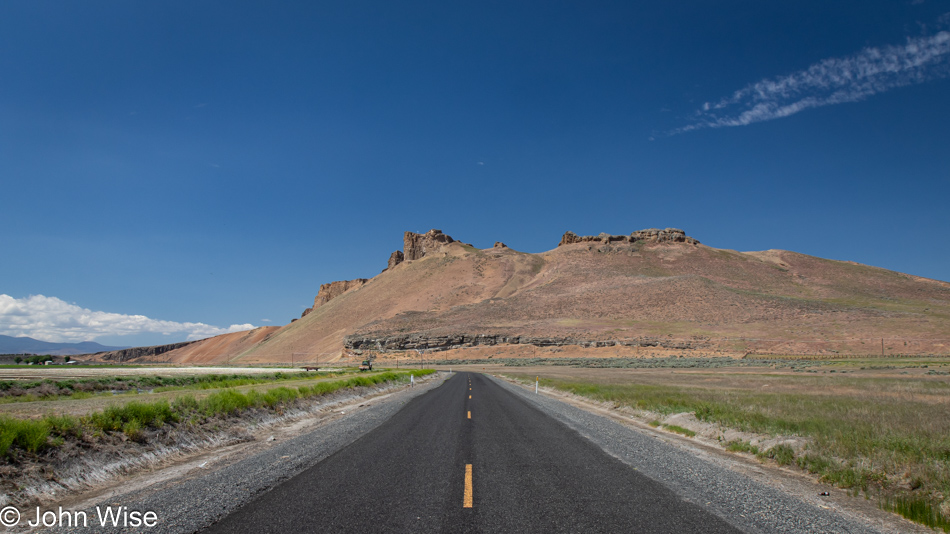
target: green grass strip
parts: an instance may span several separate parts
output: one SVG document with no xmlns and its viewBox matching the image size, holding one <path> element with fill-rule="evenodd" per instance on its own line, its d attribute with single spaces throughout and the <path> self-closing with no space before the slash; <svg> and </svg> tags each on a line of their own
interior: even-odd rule
<svg viewBox="0 0 950 534">
<path fill-rule="evenodd" d="M 180 376 L 142 376 L 126 377 L 118 376 L 77 379 L 19 381 L 11 380 L 0 380 L 0 403 L 7 403 L 78 399 L 87 398 L 95 394 L 108 394 L 114 391 L 150 390 L 156 392 L 176 391 L 186 389 L 216 389 L 294 380 L 309 380 L 324 379 L 342 374 L 342 372 L 276 372 L 272 374 L 257 375 L 223 374 Z"/>
<path fill-rule="evenodd" d="M 61 445 L 65 438 L 81 436 L 86 430 L 95 433 L 122 432 L 132 440 L 141 441 L 144 437 L 144 430 L 193 419 L 235 415 L 253 408 L 275 409 L 301 399 L 325 395 L 347 388 L 368 387 L 387 382 L 408 381 L 410 376 L 420 377 L 434 373 L 434 369 L 395 372 L 385 372 L 356 376 L 342 380 L 317 382 L 311 386 L 292 388 L 281 386 L 262 391 L 253 390 L 243 393 L 230 388 L 215 392 L 199 400 L 187 394 L 176 397 L 173 401 L 161 400 L 150 402 L 133 401 L 122 405 L 114 405 L 82 417 L 66 415 L 49 415 L 37 420 L 23 419 L 0 415 L 0 457 L 12 457 L 15 449 L 35 454 L 47 448 Z"/>
<path fill-rule="evenodd" d="M 670 431 L 689 437 L 695 437 L 696 433 L 693 431 L 680 426 L 674 425 L 663 425 L 664 428 Z"/>
</svg>

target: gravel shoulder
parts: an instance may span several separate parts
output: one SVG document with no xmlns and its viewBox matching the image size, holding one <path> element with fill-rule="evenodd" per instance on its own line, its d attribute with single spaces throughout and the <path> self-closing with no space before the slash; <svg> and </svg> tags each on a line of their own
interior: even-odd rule
<svg viewBox="0 0 950 534">
<path fill-rule="evenodd" d="M 96 509 L 125 507 L 142 512 L 153 511 L 158 517 L 157 525 L 146 530 L 155 533 L 187 533 L 199 531 L 300 472 L 312 466 L 348 445 L 395 414 L 411 399 L 441 385 L 450 374 L 439 373 L 423 380 L 417 379 L 415 387 L 386 392 L 372 397 L 363 396 L 336 405 L 332 414 L 313 425 L 305 421 L 265 432 L 272 436 L 256 440 L 249 446 L 238 445 L 208 452 L 154 472 L 131 477 L 122 484 L 41 507 L 41 511 L 64 509 L 71 511 L 86 511 L 88 518 L 88 527 L 53 527 L 49 532 L 129 532 L 129 528 L 100 527 Z M 24 510 L 21 525 L 35 517 L 35 510 Z"/>
<path fill-rule="evenodd" d="M 666 432 L 659 432 L 630 418 L 597 405 L 557 391 L 543 391 L 535 396 L 534 389 L 493 376 L 497 383 L 563 423 L 623 462 L 674 491 L 686 500 L 697 504 L 746 532 L 917 533 L 933 533 L 929 529 L 877 508 L 876 503 L 848 496 L 844 491 L 818 483 L 802 474 L 771 466 Z M 819 496 L 827 490 L 830 496 Z"/>
</svg>

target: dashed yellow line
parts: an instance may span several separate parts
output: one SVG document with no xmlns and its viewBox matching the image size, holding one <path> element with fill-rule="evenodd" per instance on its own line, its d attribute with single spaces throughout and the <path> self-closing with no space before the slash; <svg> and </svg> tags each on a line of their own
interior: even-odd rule
<svg viewBox="0 0 950 534">
<path fill-rule="evenodd" d="M 471 411 L 468 411 L 467 414 L 467 418 L 470 419 L 471 419 Z"/>
<path fill-rule="evenodd" d="M 473 396 L 469 395 L 469 399 L 473 398 L 471 397 Z"/>
<path fill-rule="evenodd" d="M 463 500 L 463 508 L 473 508 L 473 489 L 472 480 L 473 474 L 472 464 L 466 464 L 465 473 L 465 484 Z"/>
</svg>

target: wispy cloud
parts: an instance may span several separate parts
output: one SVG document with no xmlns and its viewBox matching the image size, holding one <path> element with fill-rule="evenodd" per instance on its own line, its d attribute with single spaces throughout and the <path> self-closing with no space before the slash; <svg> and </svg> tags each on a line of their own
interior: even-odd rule
<svg viewBox="0 0 950 534">
<path fill-rule="evenodd" d="M 714 102 L 707 102 L 697 111 L 693 123 L 670 132 L 676 134 L 707 128 L 741 126 L 789 116 L 807 109 L 836 104 L 859 101 L 876 94 L 900 87 L 920 83 L 950 75 L 950 32 L 942 31 L 931 36 L 908 38 L 906 44 L 864 49 L 858 53 L 847 57 L 825 59 L 803 70 L 781 77 L 765 79 L 736 91 L 733 95 Z"/>
<path fill-rule="evenodd" d="M 226 329 L 202 323 L 180 322 L 157 320 L 141 315 L 129 315 L 89 310 L 54 297 L 35 295 L 17 299 L 5 294 L 0 294 L 0 334 L 12 336 L 26 336 L 49 342 L 78 342 L 96 339 L 101 336 L 118 336 L 148 333 L 175 334 L 185 334 L 188 340 L 200 339 L 226 333 L 254 329 L 252 324 L 232 325 Z"/>
</svg>

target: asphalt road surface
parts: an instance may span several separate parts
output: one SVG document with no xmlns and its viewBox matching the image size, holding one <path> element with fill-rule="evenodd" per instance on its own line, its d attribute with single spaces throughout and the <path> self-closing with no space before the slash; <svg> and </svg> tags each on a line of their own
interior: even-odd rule
<svg viewBox="0 0 950 534">
<path fill-rule="evenodd" d="M 206 532 L 235 533 L 292 532 L 620 532 L 652 533 L 687 532 L 738 532 L 736 528 L 608 454 L 576 432 L 481 374 L 459 373 L 437 388 L 410 401 L 393 417 L 359 439 L 212 525 Z"/>
</svg>

